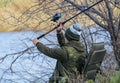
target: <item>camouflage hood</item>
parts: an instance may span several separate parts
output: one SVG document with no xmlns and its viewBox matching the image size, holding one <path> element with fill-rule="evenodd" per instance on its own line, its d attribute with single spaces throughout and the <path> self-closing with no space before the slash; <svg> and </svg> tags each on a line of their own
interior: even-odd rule
<svg viewBox="0 0 120 83">
<path fill-rule="evenodd" d="M 66 44 L 66 46 L 70 46 L 74 48 L 79 52 L 84 52 L 85 50 L 84 45 L 79 41 L 70 41 L 70 42 Z"/>
</svg>

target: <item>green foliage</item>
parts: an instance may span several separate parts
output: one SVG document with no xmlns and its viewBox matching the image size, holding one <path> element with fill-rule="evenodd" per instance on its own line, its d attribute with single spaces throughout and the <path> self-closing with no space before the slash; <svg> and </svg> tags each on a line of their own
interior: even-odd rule
<svg viewBox="0 0 120 83">
<path fill-rule="evenodd" d="M 0 7 L 4 6 L 8 3 L 12 1 L 13 0 L 0 0 Z"/>
<path fill-rule="evenodd" d="M 92 80 L 88 80 L 86 83 L 120 83 L 120 70 L 118 71 L 110 71 L 106 72 L 106 76 L 105 74 L 104 76 L 98 73 L 96 77 L 96 78 L 95 82 Z"/>
<path fill-rule="evenodd" d="M 68 77 L 62 77 L 60 81 L 60 83 L 65 83 L 65 82 L 67 78 Z"/>
<path fill-rule="evenodd" d="M 120 71 L 116 71 L 114 75 L 111 77 L 110 82 L 111 83 L 120 83 Z"/>
<path fill-rule="evenodd" d="M 85 83 L 94 83 L 94 81 L 93 80 L 89 80 Z"/>
<path fill-rule="evenodd" d="M 97 74 L 97 81 L 100 83 L 110 83 L 110 77 L 108 76 L 103 76 L 99 74 Z"/>
</svg>

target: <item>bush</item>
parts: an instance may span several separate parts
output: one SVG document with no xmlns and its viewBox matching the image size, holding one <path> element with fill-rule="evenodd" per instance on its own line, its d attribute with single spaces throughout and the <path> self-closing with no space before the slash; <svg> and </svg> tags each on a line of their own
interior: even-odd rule
<svg viewBox="0 0 120 83">
<path fill-rule="evenodd" d="M 120 83 L 120 71 L 116 71 L 114 75 L 111 77 L 110 82 L 111 83 Z"/>
<path fill-rule="evenodd" d="M 96 77 L 96 78 L 95 82 L 93 80 L 89 80 L 85 82 L 87 83 L 120 83 L 120 70 L 118 71 L 117 71 L 113 70 L 115 71 L 111 70 L 110 71 L 106 71 L 105 74 L 106 75 L 102 75 L 98 73 Z"/>
</svg>

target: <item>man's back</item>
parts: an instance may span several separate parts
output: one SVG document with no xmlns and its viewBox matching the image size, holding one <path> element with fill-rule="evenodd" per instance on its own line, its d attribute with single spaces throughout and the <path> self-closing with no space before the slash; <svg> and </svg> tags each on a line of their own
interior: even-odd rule
<svg viewBox="0 0 120 83">
<path fill-rule="evenodd" d="M 79 57 L 84 56 L 85 55 L 85 51 L 84 47 L 80 42 L 76 41 L 72 41 L 70 42 L 66 44 L 64 44 L 66 45 L 61 47 L 61 48 L 65 48 L 65 49 L 67 53 L 67 59 L 65 60 L 60 59 L 62 60 L 58 59 L 57 58 L 57 62 L 55 70 L 52 77 L 51 81 L 54 80 L 57 76 L 58 78 L 56 79 L 59 79 L 59 77 L 62 78 L 67 77 L 65 78 L 69 80 L 66 81 L 70 81 L 66 83 L 72 83 L 76 81 L 77 81 L 81 80 L 78 78 L 80 78 L 80 74 L 77 67 L 78 65 L 78 61 Z M 49 82 L 51 83 L 53 82 Z"/>
</svg>

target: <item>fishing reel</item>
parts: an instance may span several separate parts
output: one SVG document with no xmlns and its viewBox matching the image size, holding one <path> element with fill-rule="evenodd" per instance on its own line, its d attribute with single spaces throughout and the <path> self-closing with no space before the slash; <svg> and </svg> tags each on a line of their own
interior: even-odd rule
<svg viewBox="0 0 120 83">
<path fill-rule="evenodd" d="M 61 13 L 56 13 L 51 20 L 51 21 L 56 22 L 62 17 Z"/>
</svg>

